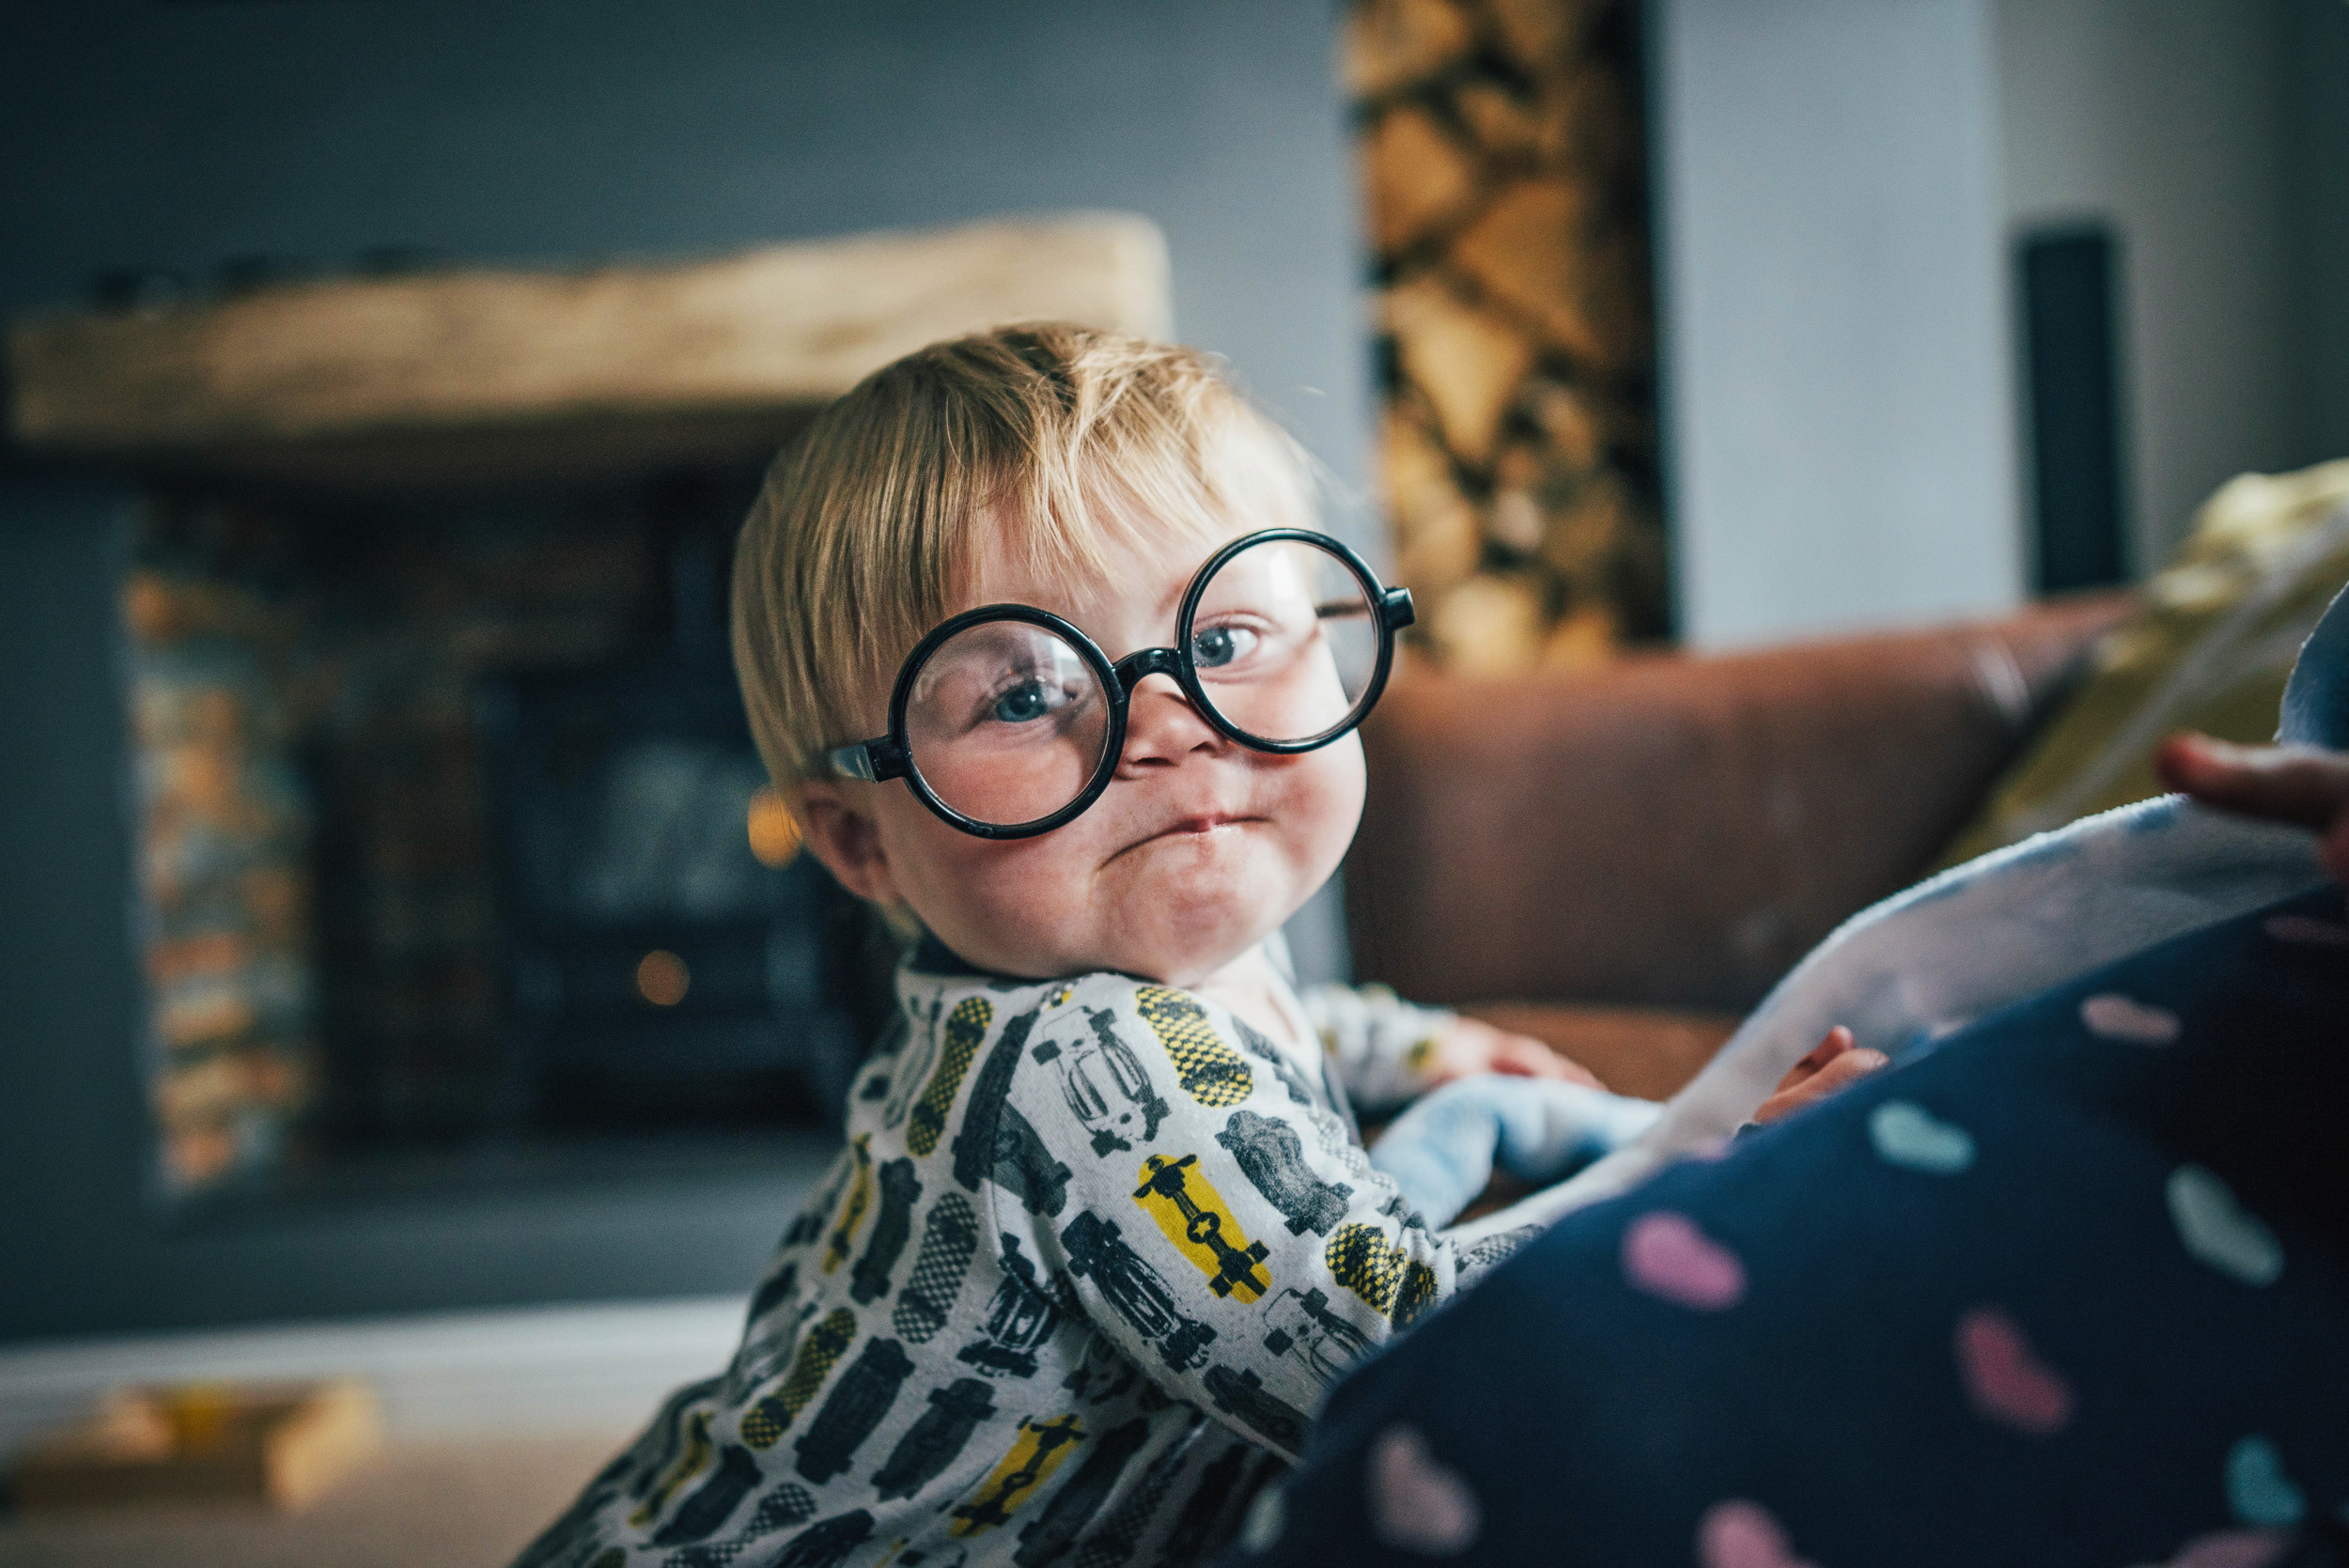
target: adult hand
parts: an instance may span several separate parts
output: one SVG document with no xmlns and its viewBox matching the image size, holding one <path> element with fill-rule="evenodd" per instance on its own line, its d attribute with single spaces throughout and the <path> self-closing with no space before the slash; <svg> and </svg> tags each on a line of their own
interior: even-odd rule
<svg viewBox="0 0 2349 1568">
<path fill-rule="evenodd" d="M 1847 1027 L 1838 1025 L 1780 1081 L 1774 1094 L 1754 1111 L 1751 1120 L 1758 1124 L 1772 1122 L 1831 1094 L 1888 1064 L 1889 1058 L 1876 1050 L 1857 1048 L 1855 1036 Z"/>
<path fill-rule="evenodd" d="M 2164 741 L 2155 755 L 2155 768 L 2164 784 L 2217 809 L 2311 829 L 2320 835 L 2323 861 L 2337 878 L 2349 882 L 2349 754 L 2301 745 L 2237 745 L 2185 731 Z"/>
<path fill-rule="evenodd" d="M 1600 1088 L 1604 1087 L 1593 1074 L 1536 1038 L 1507 1032 L 1482 1020 L 1460 1015 L 1432 1041 L 1419 1066 L 1430 1086 L 1478 1074 L 1491 1073 L 1558 1079 Z"/>
</svg>

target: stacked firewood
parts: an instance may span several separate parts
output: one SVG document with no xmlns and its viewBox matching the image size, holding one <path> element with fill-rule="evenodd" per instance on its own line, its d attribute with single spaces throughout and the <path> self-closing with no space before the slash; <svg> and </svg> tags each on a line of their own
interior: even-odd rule
<svg viewBox="0 0 2349 1568">
<path fill-rule="evenodd" d="M 1376 269 L 1383 380 L 1381 461 L 1399 577 L 1423 605 L 1423 645 L 1449 667 L 1474 674 L 1597 662 L 1626 641 L 1661 637 L 1669 630 L 1664 538 L 1657 496 L 1652 309 L 1636 6 L 1628 0 L 1359 0 L 1348 20 L 1345 68 L 1358 114 Z"/>
</svg>

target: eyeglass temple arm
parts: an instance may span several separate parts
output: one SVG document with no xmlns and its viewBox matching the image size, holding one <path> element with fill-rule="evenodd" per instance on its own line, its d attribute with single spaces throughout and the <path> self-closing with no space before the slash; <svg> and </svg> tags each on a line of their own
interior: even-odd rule
<svg viewBox="0 0 2349 1568">
<path fill-rule="evenodd" d="M 825 753 L 826 763 L 836 776 L 876 782 L 903 777 L 908 771 L 906 755 L 887 736 L 837 748 Z"/>
</svg>

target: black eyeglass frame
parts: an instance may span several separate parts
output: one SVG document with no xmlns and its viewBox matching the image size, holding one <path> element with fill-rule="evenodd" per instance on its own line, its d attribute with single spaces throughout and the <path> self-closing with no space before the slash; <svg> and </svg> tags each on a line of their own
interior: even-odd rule
<svg viewBox="0 0 2349 1568">
<path fill-rule="evenodd" d="M 1188 587 L 1177 613 L 1175 646 L 1140 649 L 1113 663 L 1090 637 L 1062 617 L 1034 607 L 1009 603 L 978 607 L 951 617 L 927 633 L 907 657 L 892 691 L 887 735 L 830 750 L 825 761 L 838 776 L 877 782 L 902 778 L 929 810 L 952 826 L 978 837 L 1002 841 L 1034 836 L 1065 825 L 1090 807 L 1110 783 L 1124 747 L 1131 691 L 1143 679 L 1161 673 L 1173 678 L 1194 707 L 1220 734 L 1250 749 L 1275 754 L 1299 754 L 1330 744 L 1359 725 L 1377 702 L 1392 672 L 1396 632 L 1413 624 L 1415 610 L 1408 588 L 1384 586 L 1359 554 L 1335 537 L 1301 528 L 1271 528 L 1243 536 L 1225 544 L 1200 567 Z M 931 654 L 947 640 L 975 625 L 1001 620 L 1039 626 L 1072 646 L 1097 676 L 1109 705 L 1108 728 L 1100 760 L 1087 785 L 1067 805 L 1046 816 L 1010 825 L 984 823 L 957 812 L 932 790 L 913 761 L 905 721 L 915 679 Z M 1362 695 L 1338 724 L 1301 741 L 1273 741 L 1246 732 L 1229 721 L 1203 689 L 1192 650 L 1191 624 L 1206 588 L 1220 568 L 1248 548 L 1286 539 L 1320 547 L 1346 566 L 1362 588 L 1377 621 L 1379 639 L 1376 663 Z"/>
</svg>

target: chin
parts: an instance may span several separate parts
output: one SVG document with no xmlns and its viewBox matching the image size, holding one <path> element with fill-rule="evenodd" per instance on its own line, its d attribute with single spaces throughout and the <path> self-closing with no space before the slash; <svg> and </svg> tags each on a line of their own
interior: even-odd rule
<svg viewBox="0 0 2349 1568">
<path fill-rule="evenodd" d="M 1166 900 L 1148 906 L 1145 920 L 1127 925 L 1126 955 L 1113 966 L 1178 986 L 1189 985 L 1221 970 L 1264 938 L 1293 911 L 1294 902 L 1278 890 L 1234 888 L 1228 880 L 1214 889 L 1188 890 L 1189 897 L 1170 888 Z"/>
</svg>

